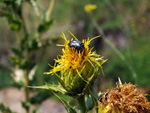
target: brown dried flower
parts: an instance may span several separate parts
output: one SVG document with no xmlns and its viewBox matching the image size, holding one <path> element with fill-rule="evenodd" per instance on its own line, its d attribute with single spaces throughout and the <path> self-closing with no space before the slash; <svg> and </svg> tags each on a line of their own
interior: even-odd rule
<svg viewBox="0 0 150 113">
<path fill-rule="evenodd" d="M 130 83 L 122 85 L 123 84 L 117 84 L 117 88 L 114 88 L 112 89 L 108 92 L 104 94 L 100 100 L 99 109 L 99 113 L 150 113 L 150 103 L 145 96 L 147 95 L 145 94 L 143 94 L 138 91 L 137 90 L 133 84 Z"/>
</svg>

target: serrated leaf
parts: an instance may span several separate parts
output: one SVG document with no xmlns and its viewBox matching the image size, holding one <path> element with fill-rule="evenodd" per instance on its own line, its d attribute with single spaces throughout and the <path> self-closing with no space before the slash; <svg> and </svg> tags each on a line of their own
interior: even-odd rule
<svg viewBox="0 0 150 113">
<path fill-rule="evenodd" d="M 73 107 L 69 105 L 66 101 L 54 93 L 54 94 L 62 103 L 66 109 L 68 113 L 77 113 L 73 108 Z"/>
<path fill-rule="evenodd" d="M 30 86 L 28 87 L 32 88 L 45 89 L 54 91 L 55 92 L 59 92 L 63 94 L 67 93 L 65 89 L 60 85 L 50 84 L 45 84 L 47 85 L 39 86 Z"/>
<path fill-rule="evenodd" d="M 53 22 L 52 18 L 51 20 L 46 22 L 46 21 L 39 26 L 38 28 L 38 32 L 41 33 L 45 32 L 46 31 L 50 28 L 53 23 Z"/>
<path fill-rule="evenodd" d="M 53 91 L 63 93 L 61 94 L 66 94 L 67 92 L 61 85 L 57 85 L 53 84 L 54 85 L 48 84 L 46 82 L 46 84 L 50 90 L 51 89 Z"/>
<path fill-rule="evenodd" d="M 38 86 L 29 86 L 27 87 L 32 88 L 43 89 L 50 90 L 56 92 L 61 92 L 59 93 L 65 94 L 71 96 L 75 96 L 76 94 L 72 92 L 66 91 L 61 85 L 49 84 L 46 83 L 46 85 Z"/>
</svg>

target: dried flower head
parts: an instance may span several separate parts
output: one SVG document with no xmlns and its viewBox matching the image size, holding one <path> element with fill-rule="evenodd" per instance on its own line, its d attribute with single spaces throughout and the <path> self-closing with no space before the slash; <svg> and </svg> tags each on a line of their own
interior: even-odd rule
<svg viewBox="0 0 150 113">
<path fill-rule="evenodd" d="M 123 84 L 125 85 L 119 84 L 117 84 L 117 88 L 111 89 L 110 91 L 103 95 L 101 99 L 100 100 L 99 109 L 99 113 L 150 113 L 150 101 L 149 103 L 146 97 L 145 97 L 146 95 L 141 93 L 138 91 L 137 90 L 133 84 L 129 83 L 127 84 Z"/>
</svg>

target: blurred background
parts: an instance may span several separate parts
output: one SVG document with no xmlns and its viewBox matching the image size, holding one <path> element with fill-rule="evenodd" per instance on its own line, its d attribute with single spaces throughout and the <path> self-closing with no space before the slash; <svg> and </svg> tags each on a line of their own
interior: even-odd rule
<svg viewBox="0 0 150 113">
<path fill-rule="evenodd" d="M 49 75 L 45 75 L 42 73 L 50 71 L 48 64 L 54 65 L 54 59 L 56 59 L 58 54 L 61 54 L 61 47 L 57 47 L 56 44 L 63 44 L 64 40 L 60 36 L 63 31 L 68 39 L 74 38 L 68 33 L 68 29 L 80 40 L 94 37 L 95 36 L 101 35 L 101 38 L 98 38 L 92 41 L 91 46 L 94 46 L 94 50 L 108 60 L 103 66 L 104 76 L 101 73 L 96 81 L 95 88 L 97 92 L 106 90 L 115 86 L 119 76 L 123 83 L 131 82 L 137 85 L 141 92 L 150 94 L 150 31 L 150 1 L 146 0 L 95 0 L 88 0 L 84 1 L 78 0 L 30 0 L 0 0 L 0 101 L 4 106 L 9 107 L 16 112 L 23 113 L 24 111 L 20 102 L 24 100 L 25 80 L 22 78 L 23 74 L 27 72 L 29 78 L 28 85 L 33 86 L 43 85 L 46 83 L 55 83 L 57 82 L 53 76 Z M 49 90 L 30 89 L 30 93 L 29 95 L 32 105 L 31 111 L 39 111 L 45 110 L 45 113 L 49 113 L 48 111 L 55 110 L 51 113 L 61 113 L 61 111 L 66 112 L 62 106 L 52 94 Z M 85 12 L 84 7 L 88 4 L 95 4 L 98 8 L 90 12 Z M 64 98 L 70 100 L 70 103 L 74 104 L 69 97 L 64 96 Z M 56 105 L 60 108 L 56 110 Z M 52 105 L 52 108 L 48 107 Z"/>
</svg>

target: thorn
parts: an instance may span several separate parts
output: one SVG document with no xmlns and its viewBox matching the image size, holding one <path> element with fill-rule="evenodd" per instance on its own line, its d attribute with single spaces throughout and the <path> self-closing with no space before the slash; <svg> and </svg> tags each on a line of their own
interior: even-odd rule
<svg viewBox="0 0 150 113">
<path fill-rule="evenodd" d="M 118 77 L 119 85 L 123 85 L 122 84 L 120 77 Z"/>
</svg>

